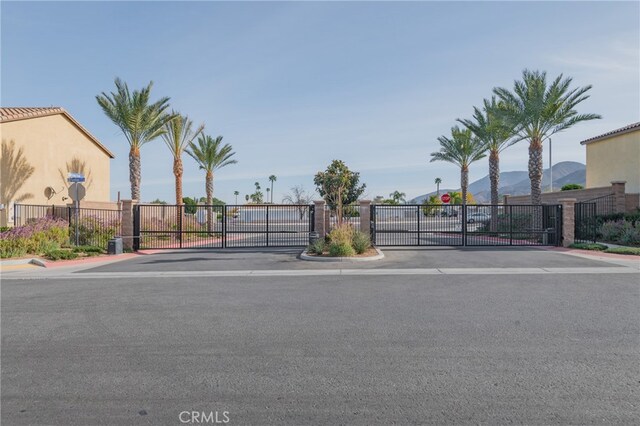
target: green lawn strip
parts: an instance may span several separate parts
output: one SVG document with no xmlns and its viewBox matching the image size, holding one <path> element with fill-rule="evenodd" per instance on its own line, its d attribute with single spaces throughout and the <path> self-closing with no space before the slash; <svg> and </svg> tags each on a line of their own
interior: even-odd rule
<svg viewBox="0 0 640 426">
<path fill-rule="evenodd" d="M 601 251 L 606 251 L 608 248 L 608 246 L 603 244 L 595 243 L 575 243 L 568 246 L 571 248 L 586 250 Z"/>
<path fill-rule="evenodd" d="M 604 251 L 606 253 L 610 253 L 627 255 L 631 255 L 640 256 L 640 247 L 616 247 L 614 248 L 609 248 Z"/>
</svg>

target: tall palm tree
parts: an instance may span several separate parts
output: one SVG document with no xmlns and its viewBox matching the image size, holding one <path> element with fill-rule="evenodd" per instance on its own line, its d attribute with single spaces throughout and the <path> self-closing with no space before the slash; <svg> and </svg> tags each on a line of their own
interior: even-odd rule
<svg viewBox="0 0 640 426">
<path fill-rule="evenodd" d="M 277 181 L 277 177 L 274 175 L 270 175 L 269 178 L 268 178 L 271 183 L 271 187 L 270 191 L 271 195 L 271 202 L 273 205 L 273 186 L 275 181 Z"/>
<path fill-rule="evenodd" d="M 490 181 L 491 203 L 493 206 L 499 204 L 498 193 L 500 172 L 499 163 L 499 155 L 501 151 L 514 144 L 517 140 L 512 138 L 514 135 L 514 126 L 508 124 L 499 113 L 497 100 L 494 95 L 490 100 L 484 99 L 482 110 L 477 107 L 474 107 L 473 119 L 458 119 L 457 121 L 461 123 L 473 133 L 475 137 L 485 144 L 489 153 L 489 175 Z"/>
<path fill-rule="evenodd" d="M 461 171 L 461 181 L 462 203 L 466 204 L 468 184 L 468 173 L 470 164 L 485 157 L 486 147 L 484 143 L 474 136 L 469 129 L 462 129 L 457 126 L 451 127 L 451 137 L 442 136 L 438 138 L 441 147 L 440 151 L 431 153 L 431 158 L 430 162 L 439 161 L 443 161 L 455 164 L 459 166 Z"/>
<path fill-rule="evenodd" d="M 194 129 L 192 121 L 187 116 L 183 116 L 173 110 L 172 113 L 176 117 L 164 125 L 165 132 L 162 137 L 166 145 L 169 149 L 173 157 L 173 171 L 175 179 L 175 189 L 176 205 L 182 204 L 183 195 L 182 186 L 183 166 L 182 155 L 188 145 L 200 135 L 204 129 L 204 123 Z"/>
<path fill-rule="evenodd" d="M 271 190 L 269 189 L 271 188 L 266 188 L 267 195 L 266 198 L 268 200 L 270 200 L 269 195 Z M 271 202 L 269 201 L 268 201 L 266 202 Z M 272 198 L 271 199 L 272 201 Z"/>
<path fill-rule="evenodd" d="M 578 114 L 574 107 L 590 97 L 586 93 L 591 89 L 591 85 L 570 89 L 572 78 L 563 78 L 562 73 L 548 85 L 545 72 L 525 70 L 521 81 L 515 81 L 513 92 L 505 88 L 494 88 L 493 92 L 499 98 L 500 104 L 499 111 L 509 125 L 514 127 L 516 135 L 516 141 L 529 140 L 529 159 L 528 166 L 531 185 L 531 203 L 535 205 L 541 205 L 541 183 L 543 172 L 543 142 L 555 133 L 565 130 L 580 122 L 602 118 L 597 114 Z"/>
<path fill-rule="evenodd" d="M 438 197 L 440 195 L 440 191 L 439 189 L 441 182 L 442 184 L 442 179 L 438 177 L 436 177 L 434 182 L 437 186 L 437 193 Z"/>
<path fill-rule="evenodd" d="M 130 91 L 126 83 L 117 77 L 115 81 L 116 91 L 109 94 L 103 92 L 95 97 L 106 116 L 119 127 L 130 145 L 129 160 L 129 168 L 132 199 L 140 200 L 141 167 L 140 150 L 142 146 L 165 133 L 164 125 L 176 117 L 166 112 L 169 107 L 169 97 L 163 97 L 153 103 L 149 102 L 153 81 L 140 90 Z"/>
<path fill-rule="evenodd" d="M 235 203 L 237 206 L 238 202 L 238 196 L 240 193 L 240 192 L 236 190 L 237 191 L 234 191 L 235 199 Z"/>
<path fill-rule="evenodd" d="M 236 154 L 232 150 L 232 146 L 228 144 L 222 145 L 222 136 L 215 137 L 215 139 L 208 135 L 201 134 L 197 139 L 197 143 L 192 141 L 186 151 L 198 164 L 200 169 L 206 171 L 205 181 L 207 205 L 207 231 L 211 234 L 213 227 L 213 211 L 211 207 L 213 202 L 214 180 L 214 171 L 229 165 L 237 163 L 237 160 L 231 158 Z"/>
</svg>

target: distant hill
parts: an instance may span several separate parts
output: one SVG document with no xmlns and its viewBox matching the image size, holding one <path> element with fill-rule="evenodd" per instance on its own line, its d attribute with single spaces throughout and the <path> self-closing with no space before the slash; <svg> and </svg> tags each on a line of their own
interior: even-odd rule
<svg viewBox="0 0 640 426">
<path fill-rule="evenodd" d="M 553 168 L 554 190 L 558 190 L 563 185 L 570 183 L 585 185 L 586 181 L 586 168 L 584 164 L 577 162 L 567 161 L 555 164 Z M 520 195 L 526 195 L 530 193 L 530 183 L 528 175 L 528 171 L 509 171 L 500 173 L 500 181 L 499 194 Z M 486 202 L 490 201 L 490 183 L 488 175 L 469 184 L 469 190 L 474 196 L 478 202 Z M 409 201 L 409 203 L 420 204 L 427 198 L 436 194 L 436 191 L 419 196 Z M 543 176 L 543 191 L 548 189 L 550 176 L 549 169 L 545 169 Z M 441 194 L 451 191 L 452 189 L 440 189 Z M 453 190 L 459 192 L 459 188 Z"/>
</svg>

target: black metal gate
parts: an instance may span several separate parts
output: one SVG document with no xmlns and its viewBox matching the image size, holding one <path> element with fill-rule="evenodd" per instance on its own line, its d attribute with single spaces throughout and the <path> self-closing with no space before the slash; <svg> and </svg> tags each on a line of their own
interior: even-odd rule
<svg viewBox="0 0 640 426">
<path fill-rule="evenodd" d="M 596 242 L 597 232 L 597 206 L 596 202 L 580 202 L 574 204 L 574 238 L 575 242 L 587 243 L 590 242 Z"/>
<path fill-rule="evenodd" d="M 304 246 L 308 244 L 309 234 L 313 230 L 314 218 L 314 205 L 145 205 L 134 206 L 134 249 L 200 249 L 223 248 Z"/>
<path fill-rule="evenodd" d="M 375 244 L 381 246 L 500 246 L 561 245 L 561 206 L 557 205 L 437 205 L 372 205 L 372 238 Z"/>
</svg>

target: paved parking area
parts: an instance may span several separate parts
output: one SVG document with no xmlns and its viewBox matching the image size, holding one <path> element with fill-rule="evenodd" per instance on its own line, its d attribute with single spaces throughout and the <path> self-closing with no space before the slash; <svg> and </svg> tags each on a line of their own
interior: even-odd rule
<svg viewBox="0 0 640 426">
<path fill-rule="evenodd" d="M 491 247 L 469 248 L 442 247 L 432 248 L 407 248 L 383 247 L 384 259 L 372 262 L 315 262 L 301 261 L 297 259 L 302 248 L 275 248 L 208 250 L 190 250 L 161 252 L 157 254 L 142 255 L 134 259 L 88 269 L 84 272 L 133 272 L 156 271 L 266 270 L 313 270 L 342 268 L 355 269 L 407 269 L 430 268 L 557 268 L 606 267 L 617 266 L 605 262 L 573 256 L 558 252 L 528 247 Z"/>
</svg>

